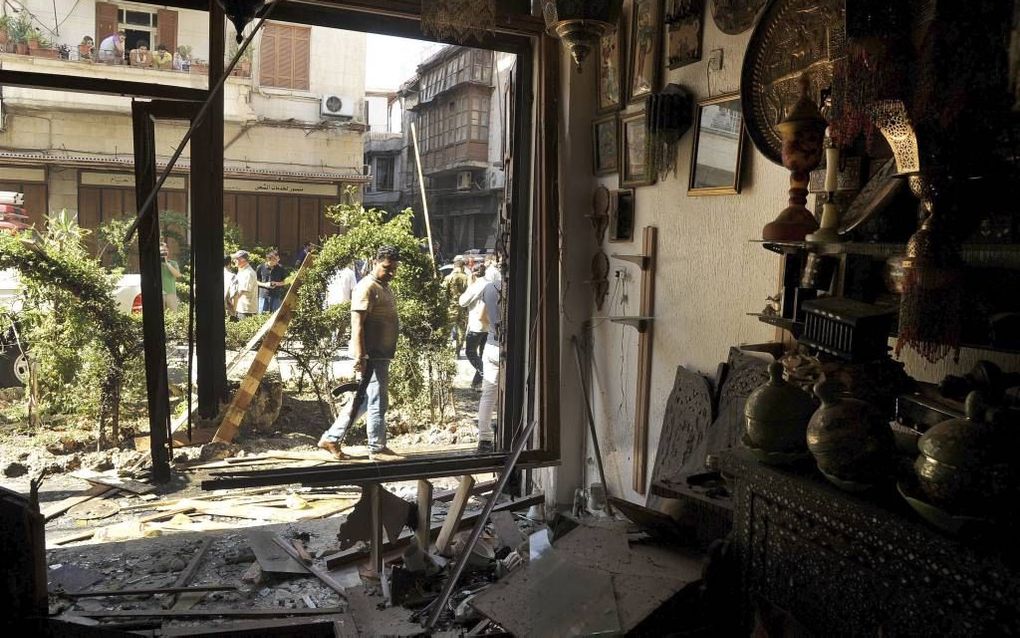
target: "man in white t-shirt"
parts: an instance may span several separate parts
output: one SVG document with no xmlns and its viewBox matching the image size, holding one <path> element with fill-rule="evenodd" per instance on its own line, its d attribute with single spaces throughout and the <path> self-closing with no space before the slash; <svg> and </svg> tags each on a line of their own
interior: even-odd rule
<svg viewBox="0 0 1020 638">
<path fill-rule="evenodd" d="M 102 40 L 99 46 L 99 61 L 109 63 L 123 63 L 125 47 L 125 35 L 124 31 L 118 31 L 107 36 Z"/>
<path fill-rule="evenodd" d="M 331 279 L 327 287 L 326 302 L 326 307 L 328 307 L 342 303 L 347 303 L 351 302 L 354 288 L 357 283 L 357 277 L 351 264 L 336 273 Z"/>
<path fill-rule="evenodd" d="M 256 272 L 249 263 L 249 252 L 240 250 L 231 255 L 237 265 L 237 272 L 232 281 L 230 298 L 234 312 L 241 319 L 258 313 L 258 281 Z"/>
</svg>

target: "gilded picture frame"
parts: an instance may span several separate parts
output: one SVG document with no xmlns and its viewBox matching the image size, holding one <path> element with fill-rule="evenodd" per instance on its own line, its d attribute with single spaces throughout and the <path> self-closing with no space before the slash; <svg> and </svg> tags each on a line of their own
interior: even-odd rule
<svg viewBox="0 0 1020 638">
<path fill-rule="evenodd" d="M 634 0 L 632 4 L 628 48 L 627 84 L 628 103 L 640 102 L 658 89 L 662 71 L 661 67 L 663 23 L 662 18 L 662 0 Z"/>
<path fill-rule="evenodd" d="M 599 41 L 596 86 L 596 102 L 598 115 L 619 111 L 623 106 L 624 90 L 625 85 L 622 61 L 623 44 L 622 39 L 622 28 L 617 28 L 602 36 Z"/>
<path fill-rule="evenodd" d="M 593 163 L 593 173 L 597 176 L 603 176 L 618 172 L 620 156 L 619 145 L 619 124 L 617 115 L 614 113 L 607 116 L 594 119 L 592 123 Z"/>
<path fill-rule="evenodd" d="M 656 179 L 655 172 L 650 151 L 650 141 L 647 133 L 646 116 L 645 109 L 638 112 L 625 115 L 620 118 L 620 129 L 619 140 L 620 156 L 619 165 L 620 175 L 619 184 L 621 188 L 627 188 L 654 184 Z"/>
<path fill-rule="evenodd" d="M 741 187 L 741 169 L 745 129 L 740 94 L 732 93 L 700 101 L 695 112 L 695 129 L 690 166 L 690 176 L 688 190 L 690 196 L 739 194 Z"/>
</svg>

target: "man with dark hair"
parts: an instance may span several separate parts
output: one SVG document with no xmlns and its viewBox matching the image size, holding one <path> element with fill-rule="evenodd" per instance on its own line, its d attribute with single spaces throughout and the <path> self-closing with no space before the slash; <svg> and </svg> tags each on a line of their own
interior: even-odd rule
<svg viewBox="0 0 1020 638">
<path fill-rule="evenodd" d="M 274 312 L 280 307 L 284 296 L 285 288 L 283 283 L 287 275 L 286 269 L 279 263 L 280 259 L 277 249 L 271 249 L 266 255 L 266 262 L 258 267 L 257 272 L 260 301 L 259 312 L 265 313 Z"/>
<path fill-rule="evenodd" d="M 363 414 L 367 414 L 366 420 L 370 457 L 374 459 L 394 454 L 386 445 L 386 429 L 385 416 L 388 405 L 388 379 L 389 365 L 395 353 L 397 343 L 398 321 L 395 299 L 388 285 L 396 275 L 400 257 L 399 251 L 391 246 L 383 246 L 378 249 L 373 270 L 358 283 L 353 292 L 351 303 L 351 336 L 350 353 L 355 362 L 354 371 L 362 375 L 357 391 L 349 405 L 342 410 L 332 425 L 321 437 L 318 445 L 338 460 L 346 458 L 341 446 L 348 429 Z"/>
</svg>

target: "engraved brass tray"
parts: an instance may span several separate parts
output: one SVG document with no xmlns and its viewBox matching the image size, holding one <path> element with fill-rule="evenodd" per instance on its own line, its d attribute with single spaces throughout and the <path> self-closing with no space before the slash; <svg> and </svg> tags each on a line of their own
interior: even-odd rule
<svg viewBox="0 0 1020 638">
<path fill-rule="evenodd" d="M 798 79 L 802 73 L 808 75 L 812 97 L 820 104 L 822 92 L 831 86 L 833 61 L 845 55 L 845 21 L 844 0 L 771 0 L 761 17 L 751 37 L 743 62 L 741 82 L 741 96 L 746 128 L 755 147 L 772 162 L 781 164 L 781 140 L 774 126 L 784 118 L 800 97 Z"/>
</svg>

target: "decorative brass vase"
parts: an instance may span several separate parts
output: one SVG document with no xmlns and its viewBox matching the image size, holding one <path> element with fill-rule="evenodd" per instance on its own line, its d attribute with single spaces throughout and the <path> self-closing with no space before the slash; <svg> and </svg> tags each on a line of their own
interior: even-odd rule
<svg viewBox="0 0 1020 638">
<path fill-rule="evenodd" d="M 950 419 L 932 427 L 918 441 L 919 455 L 914 465 L 918 486 L 923 496 L 933 505 L 953 514 L 965 514 L 992 518 L 1015 505 L 1010 497 L 1016 490 L 1015 473 L 1011 462 L 1014 451 L 1002 427 L 992 422 L 978 392 L 970 392 L 965 403 L 966 418 Z"/>
<path fill-rule="evenodd" d="M 788 464 L 808 457 L 805 437 L 807 425 L 815 409 L 815 405 L 810 395 L 784 380 L 782 363 L 774 362 L 769 367 L 770 380 L 752 392 L 745 405 L 745 432 L 742 438 L 744 445 L 762 462 L 773 464 Z"/>
<path fill-rule="evenodd" d="M 838 382 L 827 380 L 823 377 L 814 387 L 814 393 L 823 402 L 811 418 L 807 428 L 807 444 L 821 472 L 836 486 L 849 491 L 861 491 L 872 487 L 888 479 L 891 475 L 894 439 L 886 417 L 870 403 L 854 398 L 839 396 L 843 388 Z"/>
<path fill-rule="evenodd" d="M 815 103 L 809 96 L 810 85 L 806 75 L 801 75 L 802 95 L 788 116 L 775 127 L 782 139 L 782 165 L 791 171 L 788 206 L 772 221 L 763 228 L 762 239 L 769 241 L 803 241 L 807 235 L 819 229 L 819 225 L 811 211 L 806 207 L 810 172 L 819 165 L 822 155 L 824 133 L 827 123 Z"/>
</svg>

